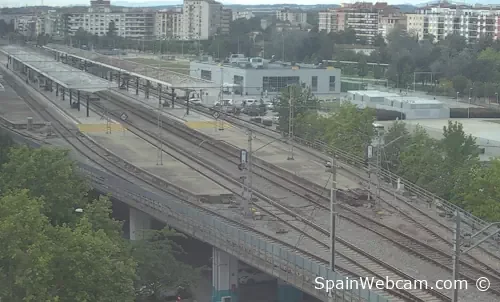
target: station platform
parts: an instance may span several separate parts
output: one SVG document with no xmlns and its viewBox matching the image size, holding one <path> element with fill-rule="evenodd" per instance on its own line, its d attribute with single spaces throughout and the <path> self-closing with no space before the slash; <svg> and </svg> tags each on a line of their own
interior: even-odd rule
<svg viewBox="0 0 500 302">
<path fill-rule="evenodd" d="M 259 150 L 254 153 L 256 157 L 273 164 L 289 172 L 322 186 L 328 185 L 330 175 L 327 173 L 317 173 L 325 170 L 324 162 L 320 162 L 316 160 L 312 160 L 309 155 L 295 148 L 293 156 L 294 160 L 288 160 L 290 153 L 288 145 L 257 133 L 253 140 L 253 150 Z M 239 148 L 248 149 L 248 138 L 245 130 L 225 122 L 223 126 L 215 119 L 191 110 L 189 115 L 186 115 L 186 109 L 177 105 L 177 108 L 166 107 L 162 109 L 163 115 L 170 118 L 183 122 L 188 126 L 217 140 L 223 140 Z M 148 99 L 141 91 L 137 96 L 134 91 L 120 90 L 117 88 L 111 90 L 120 96 L 127 96 L 129 100 L 155 110 L 158 108 L 158 99 L 152 95 Z M 337 187 L 340 189 L 353 189 L 360 188 L 359 181 L 348 178 L 347 175 L 339 174 L 337 177 Z M 225 129 L 222 131 L 218 129 Z"/>
<path fill-rule="evenodd" d="M 115 120 L 109 118 L 109 125 L 105 116 L 99 115 L 91 110 L 89 118 L 86 115 L 86 107 L 82 101 L 80 111 L 70 107 L 68 99 L 62 101 L 62 95 L 56 96 L 55 92 L 45 91 L 41 89 L 36 91 L 44 95 L 43 101 L 47 103 L 47 106 L 55 106 L 59 111 L 65 115 L 65 119 L 73 123 L 84 133 L 104 147 L 120 157 L 136 166 L 149 172 L 183 189 L 190 191 L 195 195 L 213 200 L 231 195 L 232 193 L 192 169 L 184 164 L 171 157 L 165 151 L 162 155 L 163 165 L 157 165 L 157 155 L 158 149 L 132 133 L 124 126 Z M 25 104 L 20 97 L 19 101 Z"/>
<path fill-rule="evenodd" d="M 32 119 L 32 124 L 33 128 L 40 128 L 45 127 L 45 123 L 42 118 L 29 107 L 24 101 L 4 80 L 0 78 L 0 83 L 4 87 L 4 91 L 0 91 L 0 117 L 12 127 L 16 129 L 27 129 L 28 118 L 31 117 Z M 0 75 L 2 74 L 0 71 Z"/>
</svg>

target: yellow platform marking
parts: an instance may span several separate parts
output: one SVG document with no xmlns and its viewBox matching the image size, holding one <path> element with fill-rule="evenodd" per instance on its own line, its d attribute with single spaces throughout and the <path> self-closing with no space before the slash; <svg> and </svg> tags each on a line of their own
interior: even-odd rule
<svg viewBox="0 0 500 302">
<path fill-rule="evenodd" d="M 191 128 L 196 129 L 218 128 L 223 126 L 225 128 L 230 128 L 233 126 L 232 125 L 226 122 L 216 121 L 188 121 L 190 122 L 185 122 L 186 125 Z"/>
<path fill-rule="evenodd" d="M 104 124 L 79 124 L 78 127 L 80 131 L 86 133 L 107 132 L 107 126 L 104 122 Z M 120 124 L 111 123 L 110 126 L 111 132 L 118 131 L 123 131 L 127 129 L 125 128 Z"/>
</svg>

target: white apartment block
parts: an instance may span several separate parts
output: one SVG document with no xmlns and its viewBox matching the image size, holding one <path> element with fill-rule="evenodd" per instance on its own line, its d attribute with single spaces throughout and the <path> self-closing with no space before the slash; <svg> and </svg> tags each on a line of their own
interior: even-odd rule
<svg viewBox="0 0 500 302">
<path fill-rule="evenodd" d="M 447 35 L 454 34 L 458 34 L 464 37 L 468 43 L 475 43 L 482 37 L 492 37 L 494 40 L 499 38 L 498 28 L 500 28 L 500 10 L 491 7 L 456 5 L 443 3 L 432 7 L 431 6 L 420 9 L 416 14 L 411 14 L 412 19 L 407 19 L 407 25 L 409 32 L 414 31 L 425 36 L 432 35 L 436 41 L 443 40 Z"/>
<path fill-rule="evenodd" d="M 183 35 L 182 31 L 183 27 L 183 16 L 182 12 L 178 11 L 158 11 L 155 16 L 155 28 L 154 33 L 156 37 L 161 39 L 165 38 L 170 39 L 181 39 Z"/>
<path fill-rule="evenodd" d="M 418 38 L 419 40 L 423 39 L 426 33 L 424 29 L 425 21 L 425 15 L 419 14 L 406 14 L 406 29 L 409 34 L 414 37 Z"/>
<path fill-rule="evenodd" d="M 183 7 L 183 18 L 182 39 L 187 40 L 207 40 L 216 34 L 220 33 L 221 22 L 223 13 L 223 8 L 221 3 L 211 0 L 185 0 Z"/>
<path fill-rule="evenodd" d="M 323 12 L 319 12 L 319 22 L 318 27 L 319 31 L 326 31 L 327 33 L 339 31 L 338 30 L 337 12 L 334 10 L 328 10 Z"/>
<path fill-rule="evenodd" d="M 70 35 L 74 35 L 79 28 L 81 28 L 93 34 L 101 36 L 106 35 L 109 29 L 109 24 L 113 21 L 115 25 L 117 35 L 128 38 L 140 38 L 153 36 L 154 22 L 155 14 L 150 12 L 87 12 L 89 13 L 69 14 L 67 18 L 67 28 Z"/>
<path fill-rule="evenodd" d="M 299 24 L 306 24 L 307 22 L 307 13 L 299 10 L 293 10 L 286 8 L 285 9 L 276 11 L 276 19 L 280 21 L 287 21 L 294 25 Z"/>
<path fill-rule="evenodd" d="M 233 21 L 239 19 L 247 19 L 247 20 L 255 17 L 255 16 L 252 11 L 233 11 L 232 14 L 232 19 Z"/>
</svg>

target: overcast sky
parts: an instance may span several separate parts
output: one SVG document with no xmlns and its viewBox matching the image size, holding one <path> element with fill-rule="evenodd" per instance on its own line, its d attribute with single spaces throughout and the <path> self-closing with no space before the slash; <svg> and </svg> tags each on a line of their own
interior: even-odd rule
<svg viewBox="0 0 500 302">
<path fill-rule="evenodd" d="M 305 4 L 312 5 L 311 1 L 303 0 L 256 0 L 231 0 L 229 1 L 222 1 L 222 3 L 229 4 L 260 4 L 258 3 L 267 4 L 281 4 L 285 2 L 291 4 Z M 42 0 L 0 0 L 0 7 L 7 7 L 11 6 L 16 7 L 29 5 L 41 5 Z M 43 0 L 44 5 L 57 6 L 80 5 L 89 5 L 90 0 Z M 116 2 L 129 2 L 134 4 L 134 6 L 142 2 L 149 4 L 154 3 L 158 3 L 158 5 L 169 5 L 182 3 L 182 0 L 178 1 L 160 1 L 150 0 L 142 1 L 138 0 L 122 1 L 114 1 L 112 0 L 111 3 Z M 357 2 L 353 0 L 349 1 L 316 0 L 314 0 L 314 4 L 339 4 L 342 2 Z M 387 0 L 386 2 L 394 4 L 400 4 L 408 2 L 420 3 L 425 2 L 425 0 L 416 2 L 405 0 L 401 1 Z"/>
</svg>

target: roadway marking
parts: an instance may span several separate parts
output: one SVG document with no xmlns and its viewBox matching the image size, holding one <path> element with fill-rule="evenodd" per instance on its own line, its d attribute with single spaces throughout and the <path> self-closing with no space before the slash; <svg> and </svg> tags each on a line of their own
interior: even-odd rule
<svg viewBox="0 0 500 302">
<path fill-rule="evenodd" d="M 107 132 L 107 125 L 103 123 L 104 124 L 79 124 L 78 127 L 81 132 L 86 133 Z M 116 131 L 123 131 L 127 129 L 120 124 L 111 123 L 109 124 L 110 126 L 111 132 Z"/>
<path fill-rule="evenodd" d="M 215 128 L 224 127 L 224 129 L 230 128 L 233 126 L 232 125 L 226 122 L 214 121 L 190 121 L 185 123 L 187 126 L 193 129 L 204 129 Z"/>
</svg>

